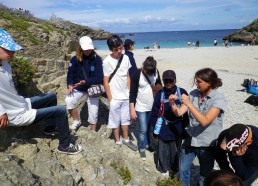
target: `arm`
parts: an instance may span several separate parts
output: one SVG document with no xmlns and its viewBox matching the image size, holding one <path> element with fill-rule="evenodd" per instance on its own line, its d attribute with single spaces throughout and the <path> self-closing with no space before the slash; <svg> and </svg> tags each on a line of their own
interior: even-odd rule
<svg viewBox="0 0 258 186">
<path fill-rule="evenodd" d="M 213 121 L 214 121 L 216 117 L 220 114 L 220 109 L 218 108 L 214 108 L 214 107 L 209 109 L 209 110 L 205 115 L 202 113 L 197 109 L 195 107 L 190 100 L 189 97 L 183 94 L 182 96 L 182 100 L 183 104 L 187 106 L 189 110 L 197 121 L 204 127 L 208 126 Z"/>
<path fill-rule="evenodd" d="M 109 76 L 104 76 L 103 81 L 103 86 L 104 84 L 105 91 L 109 101 L 113 100 L 112 99 L 112 97 L 110 89 L 109 82 L 108 83 L 109 79 Z"/>
<path fill-rule="evenodd" d="M 177 91 L 175 94 L 171 94 L 169 97 L 169 101 L 172 111 L 175 115 L 175 116 L 180 117 L 184 115 L 188 110 L 188 107 L 186 105 L 182 104 L 181 105 L 179 108 L 176 104 L 176 100 L 178 100 L 178 98 Z M 180 90 L 181 94 L 185 94 L 188 95 L 188 94 L 184 89 L 180 88 Z"/>
<path fill-rule="evenodd" d="M 159 84 L 162 85 L 161 79 L 160 76 L 159 71 L 157 69 L 158 77 L 155 84 Z"/>
<path fill-rule="evenodd" d="M 6 115 L 5 110 L 1 104 L 0 105 L 0 128 L 4 128 L 7 127 L 8 123 L 9 125 L 9 120 L 7 114 Z"/>
<path fill-rule="evenodd" d="M 131 79 L 130 96 L 129 95 L 130 105 L 130 111 L 131 119 L 136 121 L 137 117 L 135 109 L 135 105 L 138 91 L 139 84 L 139 80 L 141 72 L 140 70 L 137 70 L 134 74 L 132 78 Z"/>
</svg>

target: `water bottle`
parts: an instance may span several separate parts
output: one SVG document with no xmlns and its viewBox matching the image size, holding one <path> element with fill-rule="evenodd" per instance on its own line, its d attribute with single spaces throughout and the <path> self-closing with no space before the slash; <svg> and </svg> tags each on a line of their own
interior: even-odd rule
<svg viewBox="0 0 258 186">
<path fill-rule="evenodd" d="M 162 117 L 159 117 L 157 120 L 154 130 L 154 134 L 159 135 L 163 121 Z"/>
</svg>

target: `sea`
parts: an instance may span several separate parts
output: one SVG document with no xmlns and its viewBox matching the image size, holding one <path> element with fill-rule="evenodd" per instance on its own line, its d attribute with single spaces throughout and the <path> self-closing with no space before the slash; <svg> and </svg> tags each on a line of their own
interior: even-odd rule
<svg viewBox="0 0 258 186">
<path fill-rule="evenodd" d="M 218 46 L 223 46 L 223 37 L 233 33 L 239 29 L 227 29 L 225 30 L 206 30 L 184 31 L 170 31 L 150 32 L 146 32 L 124 33 L 115 33 L 120 36 L 122 40 L 129 39 L 135 41 L 134 49 L 143 49 L 147 47 L 153 48 L 155 43 L 162 48 L 187 48 L 188 41 L 190 41 L 192 47 L 198 39 L 200 44 L 199 47 L 212 47 L 215 38 L 218 42 Z M 107 45 L 106 40 L 94 40 L 93 42 L 96 49 L 99 50 L 109 50 Z M 239 46 L 242 44 L 238 42 L 234 42 L 231 46 Z"/>
</svg>

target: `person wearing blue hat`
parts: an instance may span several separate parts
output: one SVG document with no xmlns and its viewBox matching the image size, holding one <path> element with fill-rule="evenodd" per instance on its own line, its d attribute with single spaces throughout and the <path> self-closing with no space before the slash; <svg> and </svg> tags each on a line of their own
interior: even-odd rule
<svg viewBox="0 0 258 186">
<path fill-rule="evenodd" d="M 50 135 L 54 135 L 58 133 L 59 141 L 58 152 L 66 154 L 76 154 L 82 151 L 82 147 L 79 145 L 73 145 L 71 142 L 71 138 L 68 123 L 68 119 L 65 106 L 57 106 L 57 99 L 55 94 L 51 93 L 28 98 L 18 95 L 17 91 L 14 86 L 14 83 L 12 77 L 12 72 L 10 64 L 8 63 L 13 57 L 16 51 L 23 49 L 21 46 L 14 42 L 14 41 L 10 34 L 4 30 L 0 29 L 0 80 L 1 84 L 0 89 L 0 128 L 10 127 L 25 126 L 36 123 L 40 121 L 46 121 L 47 125 L 51 124 L 51 126 L 47 126 L 45 130 L 45 134 Z M 57 131 L 55 130 L 57 127 Z"/>
</svg>

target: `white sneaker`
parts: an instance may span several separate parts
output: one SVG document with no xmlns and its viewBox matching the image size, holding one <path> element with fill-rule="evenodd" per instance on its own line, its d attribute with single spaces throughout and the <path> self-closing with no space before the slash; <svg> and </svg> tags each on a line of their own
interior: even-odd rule
<svg viewBox="0 0 258 186">
<path fill-rule="evenodd" d="M 71 130 L 76 130 L 80 127 L 81 123 L 81 121 L 76 120 L 74 121 L 73 121 L 72 125 L 70 127 Z"/>
<path fill-rule="evenodd" d="M 169 177 L 169 171 L 165 172 L 167 173 L 160 173 L 165 177 Z"/>
</svg>

